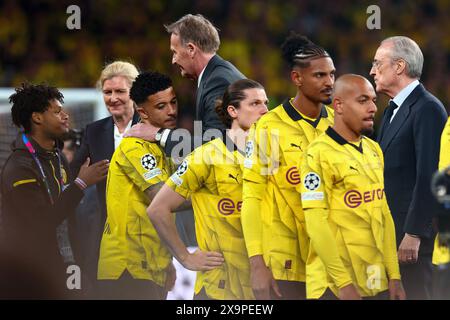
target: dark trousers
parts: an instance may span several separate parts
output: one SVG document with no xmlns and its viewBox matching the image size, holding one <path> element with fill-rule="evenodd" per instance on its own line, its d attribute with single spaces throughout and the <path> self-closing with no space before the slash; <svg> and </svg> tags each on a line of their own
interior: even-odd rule
<svg viewBox="0 0 450 320">
<path fill-rule="evenodd" d="M 119 279 L 115 280 L 99 280 L 99 286 L 101 287 L 101 291 L 103 295 L 101 298 L 109 300 L 165 300 L 167 296 L 167 291 L 153 282 L 154 281 L 139 279 L 134 279 L 126 269 Z"/>
<path fill-rule="evenodd" d="M 390 298 L 389 291 L 387 290 L 382 292 L 381 292 L 374 296 L 370 297 L 362 297 L 362 300 L 389 300 Z M 318 299 L 321 300 L 338 300 L 338 296 L 337 298 L 332 291 L 328 288 L 327 289 L 323 295 Z"/>
<path fill-rule="evenodd" d="M 271 299 L 276 300 L 306 300 L 306 286 L 304 282 L 277 280 L 276 282 L 283 297 L 278 297 L 271 289 Z"/>
<path fill-rule="evenodd" d="M 437 266 L 433 266 L 433 299 L 444 300 L 450 300 L 450 263 L 445 264 Z"/>
<path fill-rule="evenodd" d="M 426 300 L 431 299 L 432 295 L 432 270 L 431 255 L 419 255 L 417 263 L 409 265 L 400 265 L 400 271 L 402 279 L 403 286 L 405 290 L 406 294 L 406 298 L 409 300 Z"/>
</svg>

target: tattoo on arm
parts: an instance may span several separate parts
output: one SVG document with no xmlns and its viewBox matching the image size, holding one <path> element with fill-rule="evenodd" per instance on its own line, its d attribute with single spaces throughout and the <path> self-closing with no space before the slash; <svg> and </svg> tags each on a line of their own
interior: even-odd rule
<svg viewBox="0 0 450 320">
<path fill-rule="evenodd" d="M 162 187 L 164 184 L 164 182 L 160 182 L 151 186 L 145 190 L 145 193 L 150 201 L 152 201 L 158 192 Z M 190 199 L 186 199 L 181 205 L 174 210 L 172 210 L 172 212 L 176 212 L 186 210 L 192 209 L 192 204 Z"/>
<path fill-rule="evenodd" d="M 149 200 L 152 201 L 155 196 L 159 190 L 160 190 L 164 183 L 162 181 L 155 184 L 150 186 L 150 187 L 145 190 L 145 193 Z"/>
</svg>

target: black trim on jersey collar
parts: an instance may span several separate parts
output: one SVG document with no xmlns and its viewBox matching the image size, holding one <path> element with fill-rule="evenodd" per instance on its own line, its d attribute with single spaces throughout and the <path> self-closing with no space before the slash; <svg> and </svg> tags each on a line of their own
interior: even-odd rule
<svg viewBox="0 0 450 320">
<path fill-rule="evenodd" d="M 291 119 L 295 121 L 304 120 L 310 124 L 315 128 L 316 128 L 321 118 L 326 118 L 328 117 L 328 113 L 325 106 L 323 104 L 319 117 L 314 121 L 312 121 L 303 117 L 302 116 L 292 105 L 290 102 L 290 99 L 287 99 L 283 104 L 284 109 Z"/>
<path fill-rule="evenodd" d="M 353 147 L 358 151 L 363 154 L 362 141 L 361 139 L 359 146 L 357 146 L 349 142 L 335 131 L 332 127 L 328 127 L 326 131 L 326 134 L 335 141 L 339 144 L 342 145 L 348 144 Z"/>
<path fill-rule="evenodd" d="M 227 149 L 231 152 L 237 151 L 243 155 L 245 155 L 245 153 L 240 149 L 237 146 L 234 142 L 228 135 L 225 129 L 224 131 L 223 129 L 221 138 Z"/>
</svg>

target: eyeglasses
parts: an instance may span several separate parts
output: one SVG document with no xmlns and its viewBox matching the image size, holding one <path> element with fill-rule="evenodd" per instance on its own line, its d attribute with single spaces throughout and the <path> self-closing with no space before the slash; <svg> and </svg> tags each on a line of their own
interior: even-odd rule
<svg viewBox="0 0 450 320">
<path fill-rule="evenodd" d="M 379 60 L 374 60 L 372 63 L 372 68 L 374 68 L 378 70 L 379 70 L 385 61 Z M 387 58 L 390 60 L 391 65 L 395 62 L 400 60 L 404 60 L 400 58 L 399 59 L 395 59 L 391 58 L 392 59 Z"/>
<path fill-rule="evenodd" d="M 383 63 L 381 60 L 374 60 L 372 63 L 372 68 L 374 68 L 378 70 L 380 69 Z"/>
</svg>

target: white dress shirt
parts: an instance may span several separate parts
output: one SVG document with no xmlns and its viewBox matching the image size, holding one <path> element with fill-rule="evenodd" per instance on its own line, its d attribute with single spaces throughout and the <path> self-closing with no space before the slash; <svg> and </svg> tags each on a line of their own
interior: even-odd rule
<svg viewBox="0 0 450 320">
<path fill-rule="evenodd" d="M 419 85 L 419 80 L 415 80 L 412 82 L 404 88 L 392 99 L 394 103 L 398 106 L 393 112 L 393 114 L 390 120 L 391 123 L 392 121 L 404 102 L 415 88 Z"/>
<path fill-rule="evenodd" d="M 118 128 L 115 123 L 114 125 L 114 149 L 117 149 L 123 137 L 123 135 L 127 130 L 131 128 L 132 123 L 132 119 L 130 119 L 129 124 L 128 122 L 127 126 L 123 132 L 124 133 L 120 133 Z"/>
</svg>

